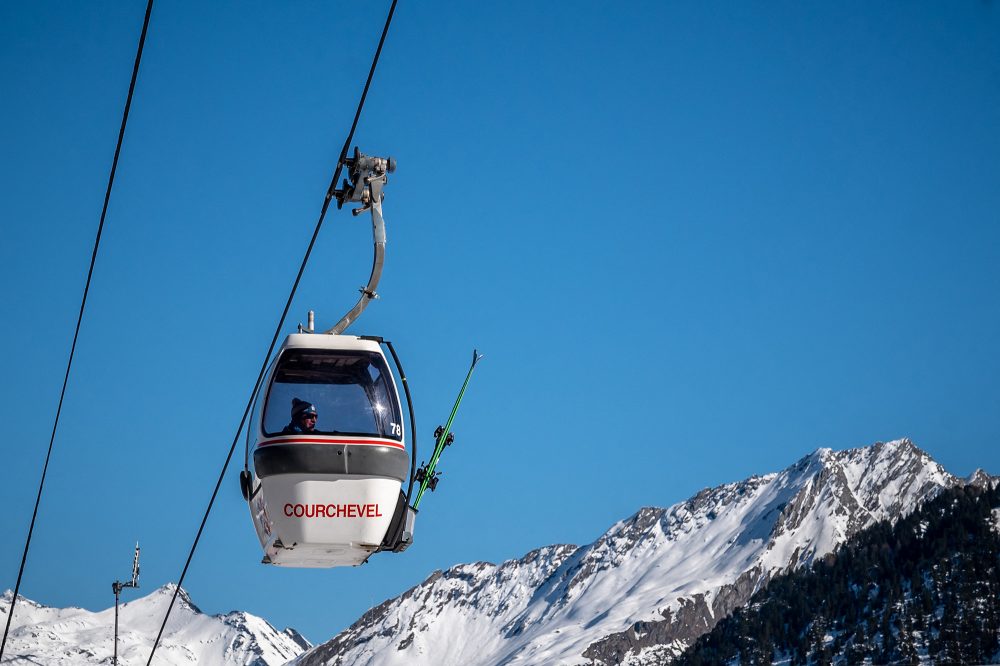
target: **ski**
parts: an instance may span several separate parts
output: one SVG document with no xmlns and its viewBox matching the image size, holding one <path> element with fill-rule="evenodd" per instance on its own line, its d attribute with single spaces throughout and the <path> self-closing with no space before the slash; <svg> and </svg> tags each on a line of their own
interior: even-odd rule
<svg viewBox="0 0 1000 666">
<path fill-rule="evenodd" d="M 454 441 L 454 436 L 451 431 L 452 424 L 459 408 L 476 365 L 484 357 L 474 350 L 472 362 L 449 416 L 444 426 L 438 426 L 434 434 L 436 441 L 435 447 L 429 463 L 423 465 L 416 471 L 415 480 L 421 484 L 412 508 L 417 511 L 423 494 L 429 488 L 432 492 L 436 488 L 439 476 L 435 469 L 444 449 Z"/>
</svg>

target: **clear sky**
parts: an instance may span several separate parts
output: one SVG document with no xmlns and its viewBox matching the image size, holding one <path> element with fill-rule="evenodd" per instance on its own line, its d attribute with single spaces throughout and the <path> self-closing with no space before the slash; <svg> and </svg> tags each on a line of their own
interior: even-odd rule
<svg viewBox="0 0 1000 666">
<path fill-rule="evenodd" d="M 390 244 L 380 297 L 350 331 L 394 340 L 412 384 L 424 452 L 435 424 L 443 422 L 475 346 L 485 353 L 457 422 L 457 444 L 443 457 L 441 487 L 422 502 L 415 545 L 402 556 L 381 556 L 359 569 L 287 570 L 265 567 L 237 483 L 243 452 L 233 464 L 185 584 L 206 613 L 245 609 L 322 642 L 383 600 L 458 562 L 509 559 L 550 543 L 587 543 L 644 505 L 667 506 L 707 487 L 783 468 L 818 447 L 848 448 L 907 435 L 955 474 L 1000 470 L 1000 11 L 994 2 L 416 2 L 401 0 L 356 137 L 362 150 L 399 159 L 384 202 Z M 142 592 L 177 579 L 322 203 L 388 8 L 388 2 L 157 2 L 154 12 L 102 245 L 22 592 L 45 605 L 112 606 L 111 581 L 128 576 L 133 543 L 143 543 Z M 64 371 L 145 6 L 130 1 L 0 3 L 0 358 L 3 470 L 0 587 L 13 588 Z M 341 212 L 329 217 L 286 326 L 289 333 L 311 307 L 327 328 L 353 304 L 372 262 L 369 221 Z"/>
</svg>

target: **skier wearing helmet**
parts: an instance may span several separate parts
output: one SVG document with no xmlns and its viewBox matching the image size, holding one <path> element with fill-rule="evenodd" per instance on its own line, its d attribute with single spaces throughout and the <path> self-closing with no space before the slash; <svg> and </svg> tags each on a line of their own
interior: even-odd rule
<svg viewBox="0 0 1000 666">
<path fill-rule="evenodd" d="M 291 408 L 291 422 L 282 430 L 282 434 L 289 434 L 310 433 L 315 432 L 318 416 L 317 410 L 313 404 L 298 398 L 293 398 Z"/>
</svg>

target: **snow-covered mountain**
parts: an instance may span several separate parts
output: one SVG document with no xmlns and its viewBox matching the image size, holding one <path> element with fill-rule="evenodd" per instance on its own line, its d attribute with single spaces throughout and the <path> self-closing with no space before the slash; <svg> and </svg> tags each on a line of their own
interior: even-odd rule
<svg viewBox="0 0 1000 666">
<path fill-rule="evenodd" d="M 1000 509 L 1000 490 L 994 480 L 977 474 L 981 482 L 945 490 L 893 524 L 880 523 L 857 534 L 831 556 L 771 580 L 766 588 L 696 641 L 676 662 L 679 666 L 703 666 L 709 664 L 830 664 L 837 666 L 856 664 L 1000 664 L 1000 577 L 996 576 L 1000 542 L 995 516 Z"/>
<path fill-rule="evenodd" d="M 292 628 L 279 632 L 263 619 L 240 611 L 214 616 L 203 614 L 193 603 L 185 591 L 181 589 L 155 656 L 155 663 L 164 666 L 188 666 L 192 664 L 207 664 L 223 666 L 279 666 L 312 646 Z M 45 664 L 49 666 L 78 666 L 86 664 L 111 664 L 113 652 L 114 607 L 96 613 L 78 608 L 50 608 L 19 596 L 5 654 L 13 664 Z M 144 597 L 120 605 L 118 663 L 122 666 L 146 664 L 150 651 L 175 588 L 167 584 Z M 0 622 L 5 623 L 13 593 L 8 590 L 0 599 Z"/>
<path fill-rule="evenodd" d="M 459 565 L 434 575 L 402 595 L 371 610 L 340 635 L 294 660 L 296 666 L 460 664 L 467 665 L 536 665 L 623 664 L 634 666 L 664 663 L 735 608 L 742 605 L 776 573 L 807 564 L 878 520 L 894 521 L 945 488 L 968 482 L 954 477 L 906 439 L 838 452 L 821 448 L 782 471 L 708 489 L 670 508 L 644 508 L 587 546 L 552 545 L 499 565 L 483 562 Z"/>
</svg>

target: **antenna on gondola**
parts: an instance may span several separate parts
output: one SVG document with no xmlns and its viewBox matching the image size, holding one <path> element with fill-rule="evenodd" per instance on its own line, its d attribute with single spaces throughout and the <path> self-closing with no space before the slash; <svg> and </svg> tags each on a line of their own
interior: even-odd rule
<svg viewBox="0 0 1000 666">
<path fill-rule="evenodd" d="M 119 615 L 119 604 L 121 591 L 126 588 L 138 588 L 140 546 L 136 543 L 133 563 L 131 580 L 122 582 L 117 580 L 113 582 L 113 589 L 115 596 L 115 615 L 114 638 L 113 666 L 117 666 L 117 649 L 118 637 Z"/>
</svg>

